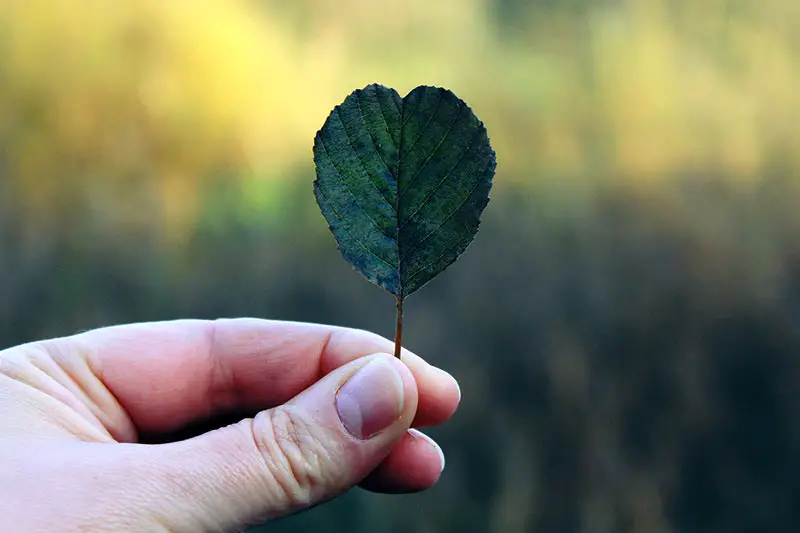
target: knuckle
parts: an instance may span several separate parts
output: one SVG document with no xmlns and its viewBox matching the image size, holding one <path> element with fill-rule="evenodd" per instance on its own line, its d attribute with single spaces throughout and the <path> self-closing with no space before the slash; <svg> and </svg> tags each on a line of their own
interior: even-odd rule
<svg viewBox="0 0 800 533">
<path fill-rule="evenodd" d="M 336 461 L 332 461 L 330 452 L 324 441 L 323 435 L 304 413 L 290 406 L 283 407 L 262 412 L 254 420 L 252 426 L 253 437 L 257 448 L 265 463 L 271 490 L 275 492 L 275 500 L 279 501 L 288 509 L 296 509 L 308 507 L 326 490 L 330 480 L 330 470 L 336 466 Z"/>
</svg>

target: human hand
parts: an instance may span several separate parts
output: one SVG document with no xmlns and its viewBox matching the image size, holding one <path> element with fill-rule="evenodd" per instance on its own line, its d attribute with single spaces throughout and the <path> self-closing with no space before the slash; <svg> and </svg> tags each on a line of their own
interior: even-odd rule
<svg viewBox="0 0 800 533">
<path fill-rule="evenodd" d="M 334 497 L 356 485 L 379 492 L 413 492 L 433 486 L 445 463 L 439 447 L 429 438 L 410 428 L 440 424 L 453 414 L 461 397 L 454 378 L 405 350 L 402 363 L 391 356 L 392 342 L 364 331 L 308 324 L 249 319 L 210 321 L 191 320 L 116 326 L 0 351 L 0 531 L 28 533 L 42 531 L 167 531 L 172 532 L 235 531 L 307 508 Z M 236 423 L 182 439 L 193 423 L 222 415 L 238 416 Z"/>
</svg>

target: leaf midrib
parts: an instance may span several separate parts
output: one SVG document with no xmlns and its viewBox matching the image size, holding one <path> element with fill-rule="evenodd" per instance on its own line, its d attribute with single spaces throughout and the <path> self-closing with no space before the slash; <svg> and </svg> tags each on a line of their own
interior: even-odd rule
<svg viewBox="0 0 800 533">
<path fill-rule="evenodd" d="M 400 130 L 396 147 L 396 171 L 395 175 L 396 197 L 396 201 L 395 212 L 397 221 L 396 224 L 396 235 L 395 239 L 397 251 L 397 283 L 398 285 L 396 297 L 400 303 L 404 298 L 402 273 L 400 257 L 401 253 L 400 218 L 400 203 L 401 199 L 400 188 L 400 154 L 403 138 L 404 129 L 407 122 L 405 117 L 406 109 L 406 103 L 404 98 L 401 98 L 401 103 Z"/>
</svg>

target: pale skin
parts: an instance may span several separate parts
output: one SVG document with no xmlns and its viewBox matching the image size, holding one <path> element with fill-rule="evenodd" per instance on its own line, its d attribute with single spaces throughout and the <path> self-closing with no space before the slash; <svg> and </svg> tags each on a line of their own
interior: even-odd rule
<svg viewBox="0 0 800 533">
<path fill-rule="evenodd" d="M 445 463 L 438 445 L 416 429 L 441 424 L 452 416 L 460 400 L 459 386 L 451 376 L 404 349 L 401 361 L 391 356 L 394 342 L 364 331 L 320 325 L 251 319 L 209 321 L 192 320 L 125 325 L 85 332 L 74 336 L 32 343 L 0 351 L 0 530 L 26 533 L 55 531 L 232 532 L 302 510 L 335 497 L 355 486 L 378 492 L 401 493 L 425 490 L 437 482 Z M 191 430 L 193 423 L 228 414 L 229 424 L 217 429 Z"/>
</svg>

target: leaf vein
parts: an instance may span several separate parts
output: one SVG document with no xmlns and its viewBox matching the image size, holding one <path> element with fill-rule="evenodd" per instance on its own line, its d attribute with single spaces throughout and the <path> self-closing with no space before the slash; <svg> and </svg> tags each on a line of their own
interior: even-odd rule
<svg viewBox="0 0 800 533">
<path fill-rule="evenodd" d="M 323 151 L 333 167 L 341 181 L 359 209 L 362 211 L 378 230 L 381 234 L 390 239 L 395 240 L 395 236 L 387 235 L 377 222 L 364 208 L 358 201 L 358 200 L 348 185 L 341 172 L 337 167 L 325 144 L 324 137 L 321 133 L 319 137 Z"/>
<path fill-rule="evenodd" d="M 404 118 L 403 119 L 403 114 L 407 109 L 406 106 L 407 103 L 404 98 L 403 105 L 403 113 L 402 112 L 401 115 L 401 131 L 407 123 L 412 117 L 413 114 L 409 108 L 408 111 L 408 116 Z M 419 107 L 419 103 L 417 103 L 417 107 Z M 405 97 L 408 98 L 408 95 Z M 421 100 L 421 97 L 420 99 L 417 100 Z M 413 110 L 416 111 L 416 109 Z"/>
<path fill-rule="evenodd" d="M 477 132 L 473 137 L 464 153 L 459 158 L 456 162 L 448 171 L 445 175 L 430 192 L 414 212 L 404 221 L 398 226 L 398 231 L 402 230 L 405 225 L 413 219 L 440 189 L 443 184 L 452 173 L 470 152 L 475 142 L 481 134 L 481 130 L 479 128 Z"/>
<path fill-rule="evenodd" d="M 396 97 L 395 99 L 393 94 L 391 99 L 394 104 L 396 109 L 398 113 L 401 117 L 401 121 L 402 119 L 402 110 L 400 104 L 398 103 Z M 377 94 L 377 90 L 376 88 L 376 92 Z"/>
<path fill-rule="evenodd" d="M 381 113 L 381 117 L 383 120 L 383 125 L 386 126 L 386 131 L 389 135 L 389 137 L 392 141 L 392 145 L 398 153 L 398 160 L 400 149 L 397 147 L 399 143 L 394 142 L 394 138 L 392 135 L 392 131 L 389 126 L 389 122 L 386 118 L 386 114 L 383 110 L 380 98 L 378 98 L 378 109 Z M 392 176 L 397 182 L 397 177 L 393 170 L 389 169 L 389 173 L 393 175 Z M 398 107 L 398 110 L 397 110 L 401 120 L 403 119 L 403 114 Z M 403 130 L 401 126 L 400 131 L 400 138 L 402 139 L 403 134 Z M 384 160 L 384 164 L 388 170 L 389 167 Z M 394 103 L 397 105 L 397 102 Z"/>
<path fill-rule="evenodd" d="M 474 236 L 473 234 L 470 234 L 459 240 L 452 246 L 448 248 L 440 254 L 437 258 L 426 265 L 416 270 L 414 273 L 409 276 L 408 280 L 410 281 L 417 277 L 421 273 L 438 262 L 446 255 L 452 251 L 456 249 L 465 242 L 469 242 Z"/>
<path fill-rule="evenodd" d="M 464 205 L 469 198 L 482 183 L 480 177 L 454 210 L 433 230 L 429 233 L 405 254 L 401 257 L 398 258 L 400 264 L 412 253 L 419 249 L 429 238 L 440 230 L 442 226 L 448 222 Z M 477 175 L 479 176 L 485 173 L 487 168 L 491 165 L 491 160 L 487 166 Z"/>
<path fill-rule="evenodd" d="M 372 141 L 373 149 L 380 159 L 384 167 L 391 176 L 392 173 L 379 150 L 375 140 L 367 125 L 361 104 L 360 96 L 357 93 L 356 100 L 361 117 L 368 135 Z M 388 124 L 383 114 L 379 99 L 376 94 L 376 100 L 378 104 L 378 109 L 389 134 L 389 137 L 392 142 L 393 147 L 395 142 L 391 139 L 391 135 L 388 129 Z M 395 208 L 384 195 L 384 199 L 388 202 L 394 211 Z"/>
<path fill-rule="evenodd" d="M 450 133 L 458 120 L 461 110 L 460 105 L 455 118 L 449 126 L 442 137 L 442 138 L 423 163 L 411 178 L 402 191 L 398 190 L 399 198 L 398 203 L 401 203 L 406 191 L 410 189 L 418 177 L 432 158 L 439 150 Z"/>
<path fill-rule="evenodd" d="M 366 174 L 367 180 L 387 204 L 391 207 L 392 211 L 396 213 L 394 206 L 389 201 L 384 194 L 377 186 L 374 182 L 361 157 L 356 150 L 341 114 L 340 107 L 336 106 L 337 116 L 342 126 L 349 145 L 360 165 Z M 373 144 L 371 134 L 368 133 Z M 360 106 L 359 104 L 359 111 L 361 114 Z M 357 102 L 358 100 L 358 96 L 356 96 Z M 362 120 L 363 118 L 363 112 L 362 114 Z"/>
<path fill-rule="evenodd" d="M 380 98 L 378 97 L 376 92 L 376 98 L 378 102 L 378 108 L 380 112 L 381 117 L 385 126 L 393 147 L 397 150 L 397 146 L 392 135 L 392 133 L 387 121 L 385 113 L 382 106 L 380 102 Z M 384 165 L 390 172 L 396 181 L 397 178 L 391 169 L 389 169 L 382 157 L 381 158 L 384 163 Z M 402 113 L 401 118 L 402 120 Z"/>
<path fill-rule="evenodd" d="M 336 210 L 330 200 L 329 196 L 325 194 L 321 187 L 316 188 L 322 196 L 327 200 L 332 213 L 342 224 L 339 228 L 349 236 L 363 249 L 381 262 L 394 269 L 398 269 L 398 265 L 392 263 L 380 256 L 344 227 L 344 219 Z"/>
<path fill-rule="evenodd" d="M 419 134 L 415 140 L 413 141 L 411 145 L 403 150 L 406 154 L 411 152 L 416 145 L 423 136 L 427 128 L 435 115 L 438 111 L 441 105 L 443 98 L 440 94 L 435 107 L 433 111 L 421 129 Z"/>
</svg>

